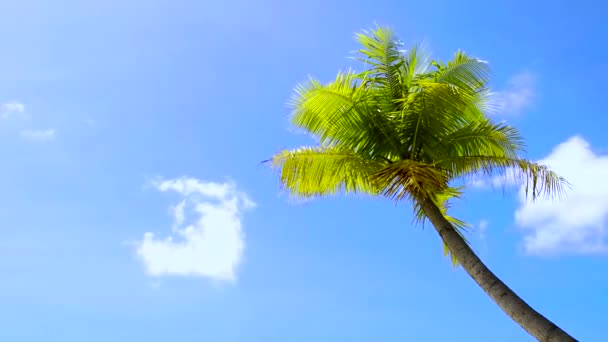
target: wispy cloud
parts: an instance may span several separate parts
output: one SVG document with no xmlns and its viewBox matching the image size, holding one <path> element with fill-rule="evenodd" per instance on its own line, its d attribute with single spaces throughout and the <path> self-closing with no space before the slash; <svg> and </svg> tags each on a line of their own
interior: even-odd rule
<svg viewBox="0 0 608 342">
<path fill-rule="evenodd" d="M 589 143 L 579 136 L 574 136 L 556 147 L 547 157 L 540 161 L 565 178 L 572 186 L 563 199 L 538 199 L 534 202 L 525 201 L 525 197 L 522 189 L 519 194 L 519 206 L 515 214 L 515 221 L 524 233 L 523 246 L 525 251 L 531 254 L 592 254 L 608 252 L 608 246 L 605 241 L 608 219 L 608 183 L 601 180 L 608 174 L 608 155 L 599 155 L 593 152 Z"/>
<path fill-rule="evenodd" d="M 55 129 L 45 129 L 43 130 L 20 130 L 20 136 L 25 140 L 31 142 L 38 143 L 42 143 L 51 141 L 55 139 L 56 133 Z"/>
<path fill-rule="evenodd" d="M 242 228 L 242 215 L 244 210 L 254 207 L 255 203 L 244 193 L 238 190 L 234 183 L 219 183 L 203 181 L 195 178 L 182 177 L 168 180 L 157 180 L 153 184 L 156 189 L 162 192 L 175 192 L 183 196 L 182 201 L 170 208 L 173 218 L 172 233 L 165 238 L 157 238 L 150 232 L 144 234 L 143 240 L 137 243 L 137 253 L 143 262 L 147 273 L 154 276 L 172 275 L 181 276 L 197 276 L 230 281 L 235 280 L 236 268 L 241 262 L 244 245 L 244 236 Z M 191 216 L 195 216 L 193 220 L 189 220 Z"/>
<path fill-rule="evenodd" d="M 466 185 L 475 188 L 484 189 L 488 189 L 507 188 L 516 186 L 521 183 L 523 174 L 518 172 L 514 169 L 509 168 L 493 176 L 475 175 L 466 179 Z"/>
<path fill-rule="evenodd" d="M 476 227 L 478 231 L 479 237 L 480 239 L 484 240 L 486 236 L 486 231 L 488 227 L 490 221 L 483 219 L 481 220 L 480 220 Z"/>
<path fill-rule="evenodd" d="M 48 128 L 46 129 L 23 129 L 19 131 L 19 135 L 23 140 L 34 143 L 44 143 L 52 141 L 56 138 L 56 130 L 52 128 Z M 26 106 L 20 102 L 13 101 L 0 104 L 0 119 L 7 119 L 15 117 L 24 118 L 29 118 L 26 112 Z"/>
<path fill-rule="evenodd" d="M 0 104 L 0 118 L 2 119 L 6 119 L 10 117 L 17 116 L 24 116 L 25 112 L 25 105 L 19 102 L 8 102 L 6 103 Z"/>
<path fill-rule="evenodd" d="M 479 252 L 484 254 L 488 252 L 487 230 L 489 225 L 489 221 L 485 219 L 481 219 L 477 224 L 473 226 L 476 232 L 477 238 L 478 248 L 480 248 Z"/>
<path fill-rule="evenodd" d="M 505 89 L 495 92 L 493 99 L 493 105 L 498 113 L 502 115 L 518 115 L 530 106 L 533 102 L 536 96 L 536 75 L 526 71 L 515 75 L 510 78 Z"/>
</svg>

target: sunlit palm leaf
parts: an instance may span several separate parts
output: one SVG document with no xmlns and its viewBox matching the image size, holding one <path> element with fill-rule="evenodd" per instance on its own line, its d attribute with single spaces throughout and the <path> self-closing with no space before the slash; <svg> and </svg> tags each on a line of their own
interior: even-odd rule
<svg viewBox="0 0 608 342">
<path fill-rule="evenodd" d="M 447 170 L 455 178 L 479 175 L 490 176 L 499 176 L 510 177 L 513 182 L 524 186 L 525 194 L 535 200 L 538 196 L 543 195 L 547 197 L 557 196 L 561 196 L 569 185 L 565 179 L 549 169 L 545 166 L 524 159 L 483 155 L 466 155 L 452 158 L 449 158 L 436 162 L 435 165 Z"/>
<path fill-rule="evenodd" d="M 279 169 L 281 182 L 287 191 L 294 195 L 305 197 L 333 195 L 341 192 L 348 193 L 355 193 L 359 192 L 375 195 L 379 194 L 379 189 L 370 181 L 370 176 L 383 168 L 383 163 L 365 159 L 353 153 L 337 148 L 321 148 L 311 147 L 283 151 L 275 155 L 271 160 L 273 167 Z"/>
<path fill-rule="evenodd" d="M 388 118 L 382 115 L 372 97 L 373 93 L 369 92 L 359 81 L 353 73 L 344 73 L 337 76 L 336 80 L 326 85 L 322 84 L 316 80 L 312 80 L 296 89 L 296 96 L 292 104 L 294 108 L 292 119 L 293 125 L 304 129 L 317 136 L 323 145 L 336 145 L 363 153 L 382 153 L 390 158 L 399 155 L 402 148 L 394 128 Z"/>
<path fill-rule="evenodd" d="M 430 65 L 430 58 L 424 49 L 418 46 L 415 46 L 410 49 L 406 51 L 403 57 L 404 61 L 401 72 L 403 81 L 403 85 L 406 91 L 415 90 L 410 88 L 415 85 L 414 82 L 419 75 L 423 75 L 429 69 Z"/>
<path fill-rule="evenodd" d="M 456 86 L 459 88 L 471 93 L 475 93 L 484 90 L 489 80 L 490 69 L 487 63 L 475 58 L 467 56 L 464 52 L 458 51 L 452 60 L 448 62 L 447 66 L 440 67 L 436 74 L 437 82 L 444 83 L 448 83 Z"/>
<path fill-rule="evenodd" d="M 362 60 L 371 66 L 368 72 L 368 78 L 380 86 L 386 97 L 393 100 L 399 98 L 403 93 L 403 78 L 399 71 L 400 67 L 404 64 L 404 60 L 401 48 L 403 44 L 397 39 L 392 29 L 382 27 L 371 31 L 366 31 L 356 35 L 356 40 L 364 47 L 358 52 L 364 56 Z"/>
<path fill-rule="evenodd" d="M 473 154 L 479 154 L 487 156 L 517 158 L 517 154 L 524 150 L 524 144 L 517 130 L 510 126 L 503 124 L 497 124 L 493 123 L 489 120 L 484 120 L 471 123 L 448 134 L 441 141 L 437 141 L 428 148 L 433 151 L 436 159 L 450 157 L 467 156 Z"/>
</svg>

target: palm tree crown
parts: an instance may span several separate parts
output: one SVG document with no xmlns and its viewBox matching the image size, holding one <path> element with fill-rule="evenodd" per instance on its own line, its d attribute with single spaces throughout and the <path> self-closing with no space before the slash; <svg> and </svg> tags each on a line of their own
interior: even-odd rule
<svg viewBox="0 0 608 342">
<path fill-rule="evenodd" d="M 534 199 L 539 194 L 559 194 L 565 183 L 563 179 L 543 166 L 531 162 L 520 157 L 524 144 L 517 130 L 506 124 L 493 122 L 487 115 L 489 109 L 489 69 L 487 63 L 458 51 L 447 64 L 430 60 L 415 47 L 407 51 L 402 50 L 402 44 L 388 27 L 357 34 L 356 39 L 362 46 L 357 57 L 369 67 L 364 72 L 356 73 L 351 71 L 338 74 L 333 82 L 323 84 L 313 79 L 298 87 L 292 103 L 293 109 L 292 124 L 309 132 L 318 138 L 319 146 L 281 151 L 272 158 L 272 165 L 280 169 L 281 184 L 292 194 L 303 197 L 322 196 L 344 192 L 360 192 L 397 199 L 408 198 L 412 200 L 419 218 L 424 218 L 416 199 L 430 197 L 445 213 L 447 199 L 458 196 L 461 188 L 449 187 L 455 179 L 482 174 L 488 175 L 513 169 Z M 462 227 L 462 222 L 449 218 L 458 227 Z"/>
</svg>

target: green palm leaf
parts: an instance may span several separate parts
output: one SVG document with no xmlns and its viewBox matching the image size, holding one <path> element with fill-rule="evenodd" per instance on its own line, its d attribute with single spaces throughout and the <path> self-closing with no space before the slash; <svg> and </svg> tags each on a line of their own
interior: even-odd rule
<svg viewBox="0 0 608 342">
<path fill-rule="evenodd" d="M 285 150 L 275 155 L 271 161 L 273 167 L 279 169 L 281 182 L 287 191 L 296 196 L 307 197 L 333 195 L 341 192 L 348 193 L 364 193 L 377 195 L 379 190 L 371 180 L 371 176 L 383 168 L 384 163 L 362 158 L 354 153 L 338 148 L 305 147 L 294 150 Z"/>
<path fill-rule="evenodd" d="M 371 66 L 367 73 L 368 78 L 383 89 L 384 94 L 390 99 L 397 99 L 401 96 L 403 89 L 403 76 L 399 72 L 399 68 L 405 63 L 401 50 L 402 44 L 395 36 L 394 31 L 388 28 L 383 27 L 370 31 L 366 31 L 356 35 L 356 40 L 364 47 L 358 52 L 366 57 L 363 61 Z"/>
<path fill-rule="evenodd" d="M 452 84 L 471 93 L 474 93 L 485 90 L 489 79 L 490 71 L 487 63 L 475 58 L 467 56 L 464 52 L 458 51 L 452 60 L 448 62 L 447 66 L 436 64 L 438 69 L 435 75 L 437 82 Z"/>
<path fill-rule="evenodd" d="M 334 82 L 324 85 L 315 80 L 311 80 L 306 84 L 299 86 L 296 90 L 296 96 L 292 103 L 294 110 L 292 118 L 293 125 L 304 129 L 318 137 L 323 145 L 330 146 L 336 145 L 366 154 L 374 153 L 380 153 L 390 158 L 399 155 L 402 148 L 401 143 L 398 139 L 394 128 L 390 121 L 378 110 L 377 105 L 373 100 L 373 95 L 353 73 L 340 73 Z"/>
</svg>

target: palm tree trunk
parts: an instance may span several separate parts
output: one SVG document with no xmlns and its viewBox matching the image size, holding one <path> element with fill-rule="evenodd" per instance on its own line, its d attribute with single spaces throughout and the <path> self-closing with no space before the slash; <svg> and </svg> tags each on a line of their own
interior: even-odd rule
<svg viewBox="0 0 608 342">
<path fill-rule="evenodd" d="M 530 334 L 542 342 L 565 342 L 577 341 L 560 328 L 531 307 L 496 276 L 486 266 L 442 214 L 438 207 L 430 199 L 419 199 L 420 203 L 424 212 L 451 252 L 455 255 L 462 266 L 477 283 L 498 305 L 502 310 Z"/>
</svg>

